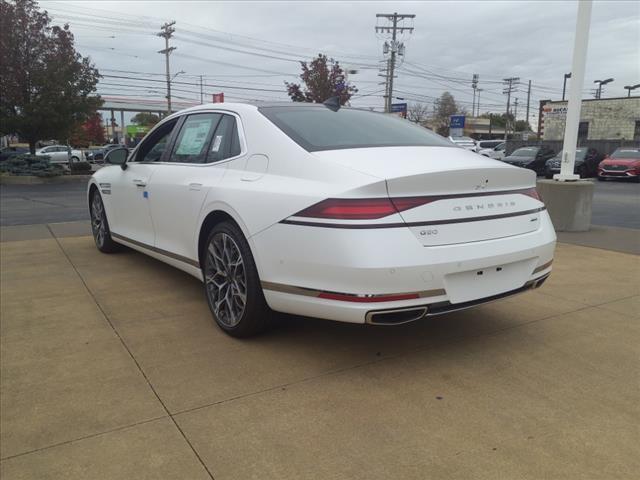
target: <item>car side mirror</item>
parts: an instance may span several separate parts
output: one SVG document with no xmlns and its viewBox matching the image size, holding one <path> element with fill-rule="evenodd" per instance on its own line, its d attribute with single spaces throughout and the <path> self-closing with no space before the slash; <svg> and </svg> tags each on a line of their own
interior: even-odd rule
<svg viewBox="0 0 640 480">
<path fill-rule="evenodd" d="M 105 153 L 103 160 L 105 164 L 120 165 L 123 170 L 127 169 L 126 163 L 128 155 L 128 148 L 115 148 Z"/>
</svg>

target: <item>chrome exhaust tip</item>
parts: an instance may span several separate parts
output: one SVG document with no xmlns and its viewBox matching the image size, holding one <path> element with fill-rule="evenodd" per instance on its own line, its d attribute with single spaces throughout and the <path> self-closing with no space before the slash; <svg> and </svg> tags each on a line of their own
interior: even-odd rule
<svg viewBox="0 0 640 480">
<path fill-rule="evenodd" d="M 416 321 L 424 317 L 427 312 L 427 307 L 423 306 L 419 307 L 409 307 L 400 309 L 375 311 L 366 312 L 366 323 L 374 325 L 397 325 Z"/>
</svg>

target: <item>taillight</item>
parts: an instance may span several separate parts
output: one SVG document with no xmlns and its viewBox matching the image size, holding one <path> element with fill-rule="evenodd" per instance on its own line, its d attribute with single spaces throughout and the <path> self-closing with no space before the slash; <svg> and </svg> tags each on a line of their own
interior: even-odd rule
<svg viewBox="0 0 640 480">
<path fill-rule="evenodd" d="M 434 202 L 451 198 L 462 198 L 479 196 L 476 194 L 461 194 L 459 195 L 444 195 L 388 198 L 348 199 L 332 198 L 323 200 L 293 215 L 297 217 L 302 217 L 324 219 L 357 220 L 374 220 Z M 535 187 L 527 189 L 481 193 L 481 195 L 495 195 L 520 193 L 541 201 Z"/>
<path fill-rule="evenodd" d="M 535 199 L 539 201 L 541 201 L 541 199 L 535 187 L 529 189 L 523 190 L 520 193 Z"/>
<path fill-rule="evenodd" d="M 395 207 L 389 198 L 375 198 L 373 199 L 327 199 L 313 205 L 295 214 L 298 217 L 306 217 L 332 219 L 359 220 L 362 219 L 378 219 L 396 213 Z"/>
<path fill-rule="evenodd" d="M 435 199 L 432 197 L 404 197 L 395 199 L 383 198 L 357 199 L 342 199 L 330 198 L 317 203 L 295 214 L 296 217 L 305 217 L 331 219 L 358 220 L 369 220 L 382 218 L 390 215 L 396 213 L 428 203 Z"/>
</svg>

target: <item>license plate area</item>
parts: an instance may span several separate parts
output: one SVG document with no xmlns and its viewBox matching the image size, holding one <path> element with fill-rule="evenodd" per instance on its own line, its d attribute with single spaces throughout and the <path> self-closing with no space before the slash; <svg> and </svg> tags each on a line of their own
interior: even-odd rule
<svg viewBox="0 0 640 480">
<path fill-rule="evenodd" d="M 530 277 L 535 266 L 537 259 L 533 258 L 526 260 L 503 264 L 499 264 L 446 275 L 444 280 L 447 294 L 451 303 L 459 303 L 466 302 L 496 295 L 522 287 Z"/>
</svg>

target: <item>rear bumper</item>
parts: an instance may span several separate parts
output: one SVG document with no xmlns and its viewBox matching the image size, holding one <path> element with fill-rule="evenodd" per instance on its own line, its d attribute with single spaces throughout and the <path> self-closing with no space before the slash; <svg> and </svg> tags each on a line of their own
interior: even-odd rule
<svg viewBox="0 0 640 480">
<path fill-rule="evenodd" d="M 375 312 L 427 307 L 427 314 L 443 313 L 458 308 L 467 308 L 477 301 L 493 301 L 493 297 L 523 288 L 528 282 L 537 281 L 550 273 L 556 237 L 548 215 L 546 211 L 540 213 L 540 224 L 537 230 L 517 236 L 440 246 L 422 246 L 409 228 L 358 230 L 323 228 L 295 225 L 277 224 L 251 238 L 266 301 L 272 309 L 287 313 L 364 324 Z M 499 291 L 490 291 L 482 285 L 467 292 L 453 291 L 452 280 L 454 274 L 475 274 L 483 270 L 492 276 L 502 269 L 515 271 L 512 283 L 502 283 Z M 485 275 L 489 286 L 494 281 Z"/>
<path fill-rule="evenodd" d="M 377 325 L 396 325 L 410 322 L 420 320 L 421 318 L 440 315 L 470 308 L 513 296 L 540 287 L 546 280 L 551 273 L 549 272 L 527 282 L 522 287 L 502 293 L 487 297 L 480 298 L 475 300 L 456 304 L 447 301 L 429 304 L 417 308 L 411 307 L 402 309 L 382 310 L 372 310 L 368 312 L 365 317 L 366 323 Z"/>
</svg>

